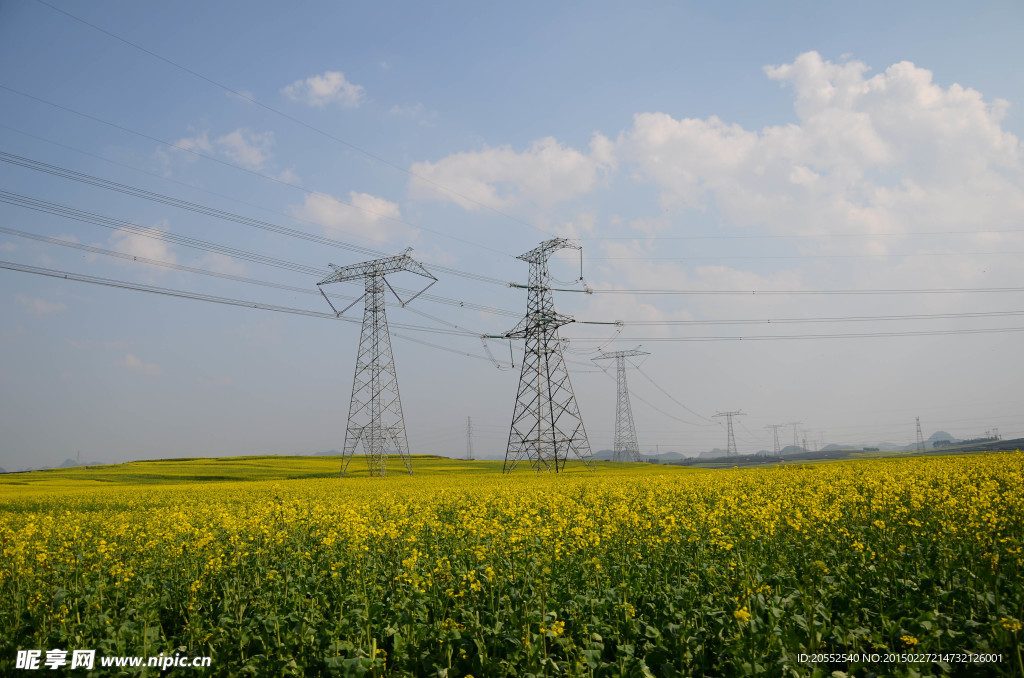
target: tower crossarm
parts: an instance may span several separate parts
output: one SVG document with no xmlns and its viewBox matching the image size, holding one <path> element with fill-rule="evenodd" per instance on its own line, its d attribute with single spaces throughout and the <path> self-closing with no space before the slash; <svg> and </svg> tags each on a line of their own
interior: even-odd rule
<svg viewBox="0 0 1024 678">
<path fill-rule="evenodd" d="M 376 278 L 384 279 L 386 275 L 402 272 L 408 272 L 428 278 L 430 282 L 422 289 L 408 299 L 403 300 L 385 278 L 385 283 L 403 308 L 438 281 L 425 267 L 410 256 L 411 248 L 407 248 L 401 254 L 342 267 L 334 264 L 328 264 L 334 272 L 317 283 L 318 287 L 327 284 L 361 279 Z"/>
<path fill-rule="evenodd" d="M 542 243 L 537 247 L 515 258 L 534 264 L 546 262 L 552 253 L 561 249 L 570 249 L 581 250 L 582 246 L 571 240 L 564 238 L 553 238 Z"/>
<path fill-rule="evenodd" d="M 502 337 L 513 339 L 523 339 L 531 334 L 546 329 L 550 331 L 575 321 L 572 317 L 552 311 L 527 315 L 512 329 L 505 333 Z"/>
<path fill-rule="evenodd" d="M 643 356 L 644 355 L 650 355 L 649 352 L 640 351 L 639 347 L 636 349 L 627 350 L 612 352 L 600 352 L 598 356 L 592 358 L 593 361 L 609 359 Z"/>
</svg>

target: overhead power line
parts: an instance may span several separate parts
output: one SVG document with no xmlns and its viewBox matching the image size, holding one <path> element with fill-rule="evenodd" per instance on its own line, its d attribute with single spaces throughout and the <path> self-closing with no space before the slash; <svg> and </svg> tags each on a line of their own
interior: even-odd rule
<svg viewBox="0 0 1024 678">
<path fill-rule="evenodd" d="M 217 253 L 260 264 L 292 271 L 313 276 L 323 276 L 323 269 L 226 246 L 203 240 L 143 226 L 130 222 L 15 193 L 0 190 L 0 201 L 33 210 L 104 227 L 113 230 L 119 230 L 145 237 L 162 240 L 195 249 Z M 431 294 L 421 297 L 433 302 L 510 317 L 518 317 L 517 313 L 511 311 Z"/>
<path fill-rule="evenodd" d="M 802 239 L 849 238 L 902 237 L 964 235 L 1011 234 L 1024 234 L 1024 230 L 1018 229 L 1005 229 L 993 230 L 988 229 L 971 231 L 930 231 L 884 232 L 834 233 L 825 232 L 798 234 L 693 235 L 679 236 L 650 236 L 642 234 L 627 236 L 582 236 L 577 239 L 584 241 L 667 241 L 723 240 Z"/>
<path fill-rule="evenodd" d="M 667 412 L 635 393 L 631 393 L 631 396 L 653 410 L 673 420 L 692 426 L 706 426 L 706 424 L 696 423 Z M 616 380 L 616 377 L 611 375 L 610 371 L 604 367 L 600 371 L 613 380 Z"/>
<path fill-rule="evenodd" d="M 207 294 L 177 289 L 81 274 L 71 272 L 4 261 L 0 261 L 0 269 L 33 274 L 52 278 L 173 297 L 227 305 L 245 308 L 251 308 L 346 322 L 356 324 L 362 324 L 359 319 L 323 312 Z M 416 331 L 434 334 L 466 337 L 474 335 L 440 329 L 392 322 L 392 326 L 408 331 Z M 490 358 L 449 349 L 455 352 L 488 361 L 493 362 Z M 429 345 L 425 342 L 402 336 L 403 338 Z M 430 345 L 435 348 L 441 348 L 435 345 Z"/>
<path fill-rule="evenodd" d="M 321 294 L 328 297 L 350 301 L 357 301 L 360 297 L 318 291 L 308 288 L 261 280 L 194 267 L 105 249 L 61 239 L 29 233 L 0 226 L 0 232 L 38 241 L 76 249 L 92 253 L 159 267 L 239 282 L 279 289 L 291 292 L 317 296 Z M 477 337 L 481 334 L 407 306 L 405 310 L 413 312 L 437 323 L 459 330 L 467 336 Z"/>
<path fill-rule="evenodd" d="M 69 208 L 53 203 L 37 204 L 45 201 L 23 202 L 17 199 L 26 197 L 0 191 L 0 201 L 99 224 L 112 229 L 123 229 L 138 235 L 152 237 L 203 250 L 234 256 L 246 260 L 315 275 L 323 273 L 320 269 L 231 248 L 229 254 L 214 243 L 172 234 Z M 831 323 L 1014 317 L 1024 315 L 1023 310 L 953 313 L 763 319 L 729 319 L 698 321 L 616 321 L 619 326 L 674 326 Z M 0 232 L 51 244 L 160 267 L 307 294 L 317 294 L 315 290 L 207 270 L 153 259 L 0 226 Z M 426 300 L 491 313 L 516 317 L 515 312 L 424 294 Z M 431 320 L 478 336 L 480 334 L 425 312 L 410 308 L 409 310 Z M 703 338 L 668 338 L 662 337 L 648 340 L 669 341 L 687 341 L 708 340 Z M 722 340 L 758 340 L 760 337 L 718 337 Z M 599 341 L 604 345 L 608 343 L 607 339 L 576 338 L 572 341 Z M 332 294 L 336 298 L 351 300 L 358 298 L 344 295 Z M 851 335 L 808 335 L 808 339 L 823 336 L 837 336 L 846 337 Z M 898 336 L 902 333 L 878 333 L 877 336 Z M 649 374 L 640 372 L 650 380 Z M 589 324 L 582 320 L 579 324 Z"/>
<path fill-rule="evenodd" d="M 613 257 L 591 257 L 591 260 L 604 261 L 709 261 L 732 260 L 790 260 L 813 259 L 854 259 L 924 257 L 998 256 L 1018 256 L 1024 253 L 1020 251 L 994 251 L 990 252 L 929 252 L 907 253 L 869 254 L 817 254 L 769 255 L 725 255 L 701 256 Z"/>
<path fill-rule="evenodd" d="M 308 195 L 322 196 L 344 206 L 371 214 L 382 219 L 425 231 L 506 257 L 511 255 L 489 246 L 427 227 L 409 222 L 401 218 L 373 211 L 338 198 L 332 195 L 316 191 L 286 180 L 238 165 L 220 158 L 202 153 L 193 149 L 158 138 L 74 109 L 27 93 L 5 85 L 0 85 L 1 89 L 23 97 L 84 118 L 185 153 L 262 178 L 271 182 L 298 190 Z"/>
<path fill-rule="evenodd" d="M 932 336 L 986 334 L 1014 333 L 1024 331 L 1024 327 L 1006 327 L 1004 328 L 986 328 L 951 330 L 851 333 L 831 334 L 771 335 L 684 337 L 624 337 L 619 340 L 626 342 L 702 342 L 725 341 L 760 341 L 826 339 L 849 339 L 891 337 Z M 598 342 L 603 340 L 599 339 L 576 338 L 575 342 Z"/>
<path fill-rule="evenodd" d="M 401 166 L 363 148 L 263 102 L 248 93 L 239 91 L 129 40 L 42 0 L 36 0 L 41 4 L 72 19 L 159 60 L 225 91 L 245 101 L 249 102 L 372 159 L 407 175 L 429 184 L 449 194 L 465 200 L 522 225 L 547 235 L 552 234 L 524 220 L 515 217 L 487 204 Z"/>
<path fill-rule="evenodd" d="M 0 232 L 15 236 L 102 255 L 164 268 L 240 282 L 276 288 L 288 291 L 319 296 L 318 292 L 313 289 L 254 279 L 242 276 L 213 271 L 121 252 L 114 251 L 57 238 L 35 234 L 0 226 Z M 335 294 L 329 296 L 350 301 L 359 298 Z"/>
<path fill-rule="evenodd" d="M 26 265 L 13 262 L 0 261 L 0 268 L 15 271 L 73 281 L 162 295 L 241 307 L 273 311 L 326 319 L 332 319 L 359 324 L 359 320 L 329 313 L 250 301 L 192 292 L 188 291 L 105 278 L 40 267 Z"/>
<path fill-rule="evenodd" d="M 316 243 L 376 257 L 389 256 L 385 252 L 291 228 L 142 189 L 25 157 L 0 151 L 0 161 L 70 180 L 204 215 Z M 436 270 L 477 281 L 506 286 L 507 282 L 491 277 L 442 266 L 431 266 Z"/>
<path fill-rule="evenodd" d="M 486 361 L 502 369 L 510 369 L 507 365 L 499 361 L 492 356 L 483 356 L 436 344 L 397 333 L 392 333 L 392 336 L 411 342 L 423 345 L 432 348 L 463 356 Z"/>
<path fill-rule="evenodd" d="M 719 423 L 693 410 L 678 400 L 662 387 L 649 375 L 638 366 L 636 368 L 639 373 L 643 376 L 654 386 L 673 402 L 688 412 L 708 422 L 712 425 L 716 425 Z"/>
<path fill-rule="evenodd" d="M 1024 315 L 1024 310 L 1012 311 L 988 311 L 953 313 L 884 315 L 868 316 L 838 316 L 766 319 L 734 319 L 659 321 L 619 321 L 625 326 L 697 326 L 720 325 L 767 325 L 790 324 L 859 322 L 922 320 L 999 317 Z"/>
<path fill-rule="evenodd" d="M 202 240 L 153 228 L 145 227 L 126 221 L 74 208 L 60 204 L 6 191 L 0 190 L 0 202 L 22 207 L 104 227 L 113 230 L 119 230 L 146 237 L 163 240 L 191 248 L 214 252 L 274 267 L 312 275 L 322 275 L 323 269 L 284 260 Z"/>
<path fill-rule="evenodd" d="M 590 294 L 605 295 L 670 295 L 691 296 L 712 295 L 739 296 L 783 296 L 787 295 L 800 296 L 831 295 L 894 295 L 917 294 L 957 294 L 980 293 L 1017 293 L 1024 292 L 1024 287 L 993 287 L 991 288 L 929 288 L 907 289 L 866 289 L 796 290 L 723 290 L 675 289 L 590 289 Z"/>
</svg>

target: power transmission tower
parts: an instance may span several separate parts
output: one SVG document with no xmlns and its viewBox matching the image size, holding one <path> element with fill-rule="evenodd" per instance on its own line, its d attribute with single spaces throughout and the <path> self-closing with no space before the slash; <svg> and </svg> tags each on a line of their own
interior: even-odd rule
<svg viewBox="0 0 1024 678">
<path fill-rule="evenodd" d="M 345 438 L 341 475 L 345 474 L 350 460 L 361 442 L 371 476 L 385 476 L 389 448 L 399 452 L 408 473 L 412 473 L 409 449 L 385 309 L 385 288 L 390 289 L 403 307 L 436 282 L 436 278 L 409 256 L 410 247 L 399 255 L 342 267 L 329 264 L 334 272 L 317 285 L 364 279 L 364 311 Z M 384 276 L 399 272 L 409 272 L 431 279 L 426 287 L 408 300 L 402 300 Z M 339 317 L 356 303 L 358 299 L 340 312 L 336 310 L 321 288 L 321 292 Z"/>
<path fill-rule="evenodd" d="M 738 453 L 735 438 L 733 424 L 733 417 L 746 415 L 741 411 L 730 411 L 728 412 L 718 412 L 712 417 L 725 417 L 727 422 L 727 456 L 738 456 Z"/>
<path fill-rule="evenodd" d="M 636 349 L 605 353 L 601 352 L 593 361 L 613 359 L 616 361 L 617 382 L 617 403 L 615 421 L 615 432 L 613 450 L 613 461 L 637 461 L 641 459 L 635 425 L 632 413 L 627 384 L 625 358 L 650 354 L 642 351 Z"/>
<path fill-rule="evenodd" d="M 773 451 L 775 456 L 781 456 L 781 451 L 778 430 L 787 424 L 771 424 L 764 427 L 773 429 Z"/>
<path fill-rule="evenodd" d="M 526 339 L 520 379 L 510 430 L 503 472 L 510 473 L 525 456 L 535 470 L 562 471 L 571 453 L 593 470 L 592 453 L 570 381 L 557 328 L 574 321 L 571 317 L 557 313 L 554 308 L 548 265 L 550 255 L 561 248 L 581 249 L 579 245 L 562 238 L 556 238 L 544 242 L 532 250 L 516 258 L 530 264 L 527 309 L 525 318 L 503 337 Z"/>
<path fill-rule="evenodd" d="M 466 460 L 473 460 L 472 433 L 472 424 L 471 417 L 467 417 L 467 443 Z"/>
<path fill-rule="evenodd" d="M 797 426 L 802 424 L 803 422 L 798 421 L 796 422 L 790 422 L 787 424 L 785 424 L 793 427 L 793 442 L 794 454 L 796 451 L 799 447 L 798 442 L 798 435 Z"/>
<path fill-rule="evenodd" d="M 918 451 L 924 451 L 925 448 L 922 430 L 919 415 L 916 419 L 916 442 Z"/>
</svg>

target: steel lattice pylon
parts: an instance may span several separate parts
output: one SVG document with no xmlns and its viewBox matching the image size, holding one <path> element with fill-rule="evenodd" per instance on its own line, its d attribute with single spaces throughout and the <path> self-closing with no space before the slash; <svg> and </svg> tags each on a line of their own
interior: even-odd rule
<svg viewBox="0 0 1024 678">
<path fill-rule="evenodd" d="M 345 473 L 352 458 L 361 442 L 371 476 L 385 476 L 389 447 L 400 454 L 408 473 L 412 473 L 409 449 L 385 309 L 385 289 L 390 289 L 403 307 L 427 288 L 404 302 L 385 279 L 388 274 L 405 271 L 431 278 L 428 289 L 437 279 L 408 255 L 408 248 L 403 254 L 345 267 L 330 265 L 334 272 L 317 285 L 363 278 L 365 286 L 363 319 L 357 356 L 343 454 L 341 473 Z M 335 313 L 340 316 L 357 301 L 348 307 Z"/>
<path fill-rule="evenodd" d="M 727 421 L 727 456 L 738 456 L 738 451 L 735 439 L 733 424 L 733 417 L 746 415 L 741 411 L 730 411 L 728 412 L 718 412 L 712 417 L 725 417 Z"/>
<path fill-rule="evenodd" d="M 617 402 L 615 422 L 615 432 L 613 450 L 613 461 L 640 461 L 640 454 L 636 430 L 631 408 L 626 377 L 625 358 L 649 355 L 649 353 L 635 349 L 608 353 L 603 352 L 592 360 L 616 359 Z"/>
<path fill-rule="evenodd" d="M 773 452 L 775 456 L 780 457 L 781 455 L 781 450 L 778 430 L 788 424 L 769 424 L 763 428 L 772 428 L 774 436 L 773 443 Z"/>
<path fill-rule="evenodd" d="M 567 370 L 557 328 L 574 321 L 571 317 L 555 313 L 547 261 L 553 252 L 565 248 L 580 249 L 579 245 L 562 238 L 555 238 L 516 258 L 530 263 L 527 312 L 523 320 L 504 337 L 525 339 L 524 356 L 503 471 L 509 473 L 526 456 L 534 469 L 561 472 L 571 453 L 593 470 L 592 453 Z"/>
</svg>

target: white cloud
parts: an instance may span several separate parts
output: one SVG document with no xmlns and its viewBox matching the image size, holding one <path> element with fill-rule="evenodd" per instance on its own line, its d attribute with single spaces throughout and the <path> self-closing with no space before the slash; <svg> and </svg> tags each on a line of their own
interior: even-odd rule
<svg viewBox="0 0 1024 678">
<path fill-rule="evenodd" d="M 517 152 L 508 146 L 454 154 L 433 163 L 427 162 L 415 163 L 410 170 L 416 175 L 411 181 L 410 190 L 413 197 L 454 202 L 467 210 L 481 210 L 481 205 L 501 209 L 527 202 L 547 207 L 589 192 L 615 167 L 615 145 L 605 137 L 594 133 L 588 154 L 563 145 L 550 136 L 535 141 L 524 152 Z"/>
<path fill-rule="evenodd" d="M 258 171 L 263 169 L 272 155 L 270 150 L 274 142 L 273 132 L 254 133 L 244 128 L 240 128 L 217 139 L 217 146 L 227 157 L 236 163 L 250 170 Z"/>
<path fill-rule="evenodd" d="M 277 178 L 281 181 L 292 184 L 297 184 L 301 183 L 300 177 L 296 173 L 293 168 L 287 168 L 278 174 Z"/>
<path fill-rule="evenodd" d="M 162 370 L 158 365 L 151 363 L 147 363 L 141 360 L 132 354 L 127 354 L 118 364 L 128 369 L 149 375 L 156 376 L 161 374 Z"/>
<path fill-rule="evenodd" d="M 318 224 L 327 229 L 335 229 L 343 231 L 348 236 L 354 235 L 376 243 L 383 243 L 399 237 L 414 238 L 416 233 L 406 225 L 397 221 L 402 219 L 399 207 L 396 203 L 365 193 L 350 191 L 347 205 L 332 196 L 320 192 L 307 195 L 304 205 L 291 207 L 292 214 L 298 218 Z"/>
<path fill-rule="evenodd" d="M 538 215 L 534 220 L 537 228 L 547 232 L 556 233 L 561 237 L 575 239 L 595 234 L 597 227 L 597 214 L 587 211 L 580 211 L 573 214 L 570 219 L 550 218 L 545 214 Z M 559 250 L 555 256 L 577 260 L 579 255 L 575 250 Z"/>
<path fill-rule="evenodd" d="M 413 257 L 419 261 L 426 264 L 435 264 L 439 266 L 452 266 L 458 264 L 459 258 L 451 252 L 434 246 L 431 250 L 418 250 L 413 253 Z"/>
<path fill-rule="evenodd" d="M 422 102 L 410 105 L 395 105 L 388 111 L 388 115 L 394 118 L 411 120 L 422 126 L 430 127 L 437 118 L 437 111 L 427 111 Z"/>
<path fill-rule="evenodd" d="M 173 147 L 182 153 L 170 153 L 159 147 L 155 152 L 155 158 L 160 163 L 165 175 L 170 173 L 174 158 L 187 163 L 195 160 L 197 154 L 215 156 L 225 158 L 249 170 L 262 171 L 273 161 L 274 134 L 270 131 L 254 132 L 246 128 L 239 128 L 231 132 L 211 140 L 209 130 L 203 130 L 189 137 L 182 138 L 174 142 Z M 297 178 L 293 170 L 285 170 L 282 174 L 282 179 L 294 184 Z"/>
<path fill-rule="evenodd" d="M 389 115 L 396 116 L 412 117 L 415 118 L 420 117 L 424 111 L 424 107 L 422 103 L 417 103 L 413 105 L 406 105 L 402 106 L 398 105 L 394 105 L 388 112 Z"/>
<path fill-rule="evenodd" d="M 37 298 L 32 298 L 19 294 L 15 298 L 28 312 L 37 317 L 57 313 L 66 310 L 67 306 L 59 302 L 52 302 Z"/>
<path fill-rule="evenodd" d="M 350 83 L 342 72 L 332 71 L 327 71 L 322 75 L 317 75 L 301 80 L 297 80 L 284 88 L 282 92 L 291 99 L 314 107 L 323 107 L 331 103 L 338 103 L 345 108 L 357 108 L 365 98 L 363 86 Z"/>
<path fill-rule="evenodd" d="M 192 137 L 184 137 L 174 142 L 173 146 L 181 150 L 208 153 L 212 151 L 212 146 L 209 140 L 208 131 L 205 130 Z"/>
<path fill-rule="evenodd" d="M 167 241 L 154 237 L 139 235 L 119 228 L 110 235 L 110 245 L 114 251 L 137 257 L 157 260 L 172 263 L 177 263 L 176 255 Z M 153 227 L 158 231 L 163 229 Z"/>
<path fill-rule="evenodd" d="M 237 260 L 227 255 L 214 252 L 206 254 L 201 261 L 204 267 L 219 273 L 223 273 L 233 275 L 243 275 L 247 272 L 245 266 Z"/>
<path fill-rule="evenodd" d="M 863 234 L 952 229 L 963 230 L 1010 228 L 1024 217 L 1024 177 L 1020 140 L 1000 127 L 1008 105 L 1002 101 L 987 103 L 978 92 L 955 84 L 945 89 L 933 83 L 931 73 L 905 61 L 869 78 L 867 65 L 857 61 L 834 64 L 811 52 L 800 55 L 793 63 L 764 69 L 768 76 L 794 88 L 798 123 L 749 130 L 713 117 L 675 119 L 664 113 L 636 114 L 633 127 L 618 139 L 621 154 L 636 163 L 637 178 L 659 186 L 663 205 L 670 209 L 716 209 L 728 222 L 790 233 L 854 232 Z M 886 252 L 898 239 L 869 239 L 862 241 L 865 253 Z M 849 241 L 840 244 L 849 253 Z"/>
</svg>

